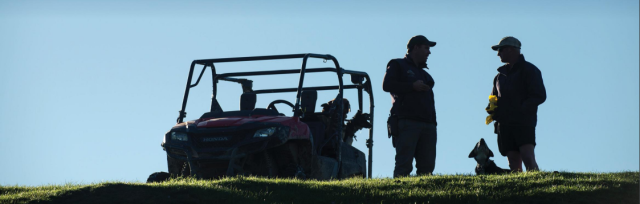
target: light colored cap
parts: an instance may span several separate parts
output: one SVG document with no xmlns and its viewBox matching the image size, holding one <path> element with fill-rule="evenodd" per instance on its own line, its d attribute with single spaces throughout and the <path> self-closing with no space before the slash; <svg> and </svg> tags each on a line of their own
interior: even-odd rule
<svg viewBox="0 0 640 204">
<path fill-rule="evenodd" d="M 499 48 L 506 46 L 510 46 L 518 48 L 521 48 L 521 42 L 517 39 L 516 38 L 511 36 L 508 36 L 501 39 L 498 45 L 495 45 L 491 47 L 494 51 L 498 51 Z"/>
</svg>

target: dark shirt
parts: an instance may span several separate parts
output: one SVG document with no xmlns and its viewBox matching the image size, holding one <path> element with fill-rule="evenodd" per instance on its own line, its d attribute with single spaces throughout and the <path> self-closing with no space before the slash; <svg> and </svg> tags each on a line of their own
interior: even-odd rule
<svg viewBox="0 0 640 204">
<path fill-rule="evenodd" d="M 433 90 L 434 82 L 433 78 L 422 68 L 427 68 L 426 64 L 421 64 L 418 68 L 407 54 L 403 59 L 393 59 L 388 63 L 386 73 L 383 80 L 383 90 L 391 94 L 393 105 L 390 112 L 392 115 L 396 115 L 400 118 L 412 119 L 429 123 L 437 124 Z M 427 91 L 418 92 L 413 89 L 413 82 L 421 80 L 430 87 Z"/>
<path fill-rule="evenodd" d="M 520 55 L 519 61 L 510 68 L 509 65 L 504 65 L 498 68 L 498 73 L 493 81 L 493 88 L 491 94 L 498 96 L 497 111 L 494 117 L 501 124 L 529 126 L 535 127 L 537 123 L 537 113 L 538 105 L 542 104 L 546 99 L 546 91 L 543 82 L 540 70 L 536 66 L 525 60 L 524 56 Z"/>
</svg>

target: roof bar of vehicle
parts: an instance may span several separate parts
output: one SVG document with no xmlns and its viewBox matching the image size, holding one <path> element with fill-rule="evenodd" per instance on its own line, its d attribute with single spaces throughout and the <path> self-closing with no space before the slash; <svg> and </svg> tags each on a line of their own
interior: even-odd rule
<svg viewBox="0 0 640 204">
<path fill-rule="evenodd" d="M 250 76 L 270 75 L 281 74 L 298 74 L 300 73 L 300 69 L 289 69 L 287 70 L 263 71 L 247 72 L 238 72 L 232 73 L 234 72 L 228 73 L 218 74 L 217 78 L 224 77 L 229 77 Z M 305 73 L 328 72 L 336 72 L 336 68 L 310 68 L 305 70 Z"/>
<path fill-rule="evenodd" d="M 342 70 L 344 74 L 356 75 L 363 76 L 367 76 L 369 75 L 365 72 L 356 71 L 350 70 L 346 70 L 344 69 Z"/>
<path fill-rule="evenodd" d="M 311 54 L 305 54 L 302 59 L 302 63 L 301 68 L 299 72 L 299 83 L 296 92 L 296 96 L 293 111 L 294 109 L 294 117 L 299 117 L 300 115 L 299 106 L 300 108 L 300 98 L 302 90 L 304 79 L 304 78 L 306 71 L 307 61 Z M 338 106 L 341 107 L 337 110 L 342 111 L 342 103 Z M 339 84 L 340 88 L 342 87 L 341 79 L 340 81 L 339 79 Z M 341 126 L 339 126 L 338 128 L 340 132 L 341 130 Z M 336 66 L 336 70 L 340 67 Z M 340 162 L 340 158 L 338 158 L 338 162 Z M 340 90 L 339 88 L 339 93 L 341 93 L 341 89 Z"/>
<path fill-rule="evenodd" d="M 189 88 L 192 88 L 198 85 L 205 71 L 207 66 L 205 64 L 204 67 L 202 69 L 201 73 L 200 73 L 198 78 L 196 82 L 195 83 L 195 84 L 190 85 Z"/>
<path fill-rule="evenodd" d="M 332 55 L 315 54 L 310 53 L 306 54 L 301 54 L 279 55 L 262 56 L 246 57 L 225 58 L 211 59 L 205 59 L 195 60 L 193 61 L 194 63 L 203 65 L 212 63 L 233 62 L 248 61 L 271 60 L 288 59 L 303 58 L 307 57 L 324 59 L 329 60 L 334 59 L 336 59 L 330 56 Z"/>
<path fill-rule="evenodd" d="M 270 93 L 275 93 L 292 92 L 296 92 L 298 88 L 284 88 L 280 89 L 273 89 L 255 90 L 251 93 L 261 94 Z M 314 90 L 318 91 L 323 90 L 335 90 L 339 89 L 339 86 L 319 86 L 317 87 L 306 87 L 302 88 L 303 92 L 305 90 Z M 354 89 L 359 88 L 357 87 L 361 85 L 346 85 L 342 88 L 345 89 Z"/>
<path fill-rule="evenodd" d="M 373 132 L 374 126 L 372 126 L 369 130 L 369 139 L 366 140 L 366 145 L 369 151 L 368 158 L 368 178 L 370 179 L 372 178 L 372 174 L 373 148 Z M 370 108 L 369 113 L 372 117 L 370 119 L 371 124 L 375 124 L 374 121 L 374 99 L 372 91 L 371 82 L 371 81 L 368 75 L 365 76 L 365 77 L 367 81 L 365 87 L 365 91 L 367 91 L 369 96 L 370 101 L 369 108 Z"/>
<path fill-rule="evenodd" d="M 192 62 L 190 66 L 190 69 L 187 82 L 186 83 L 185 93 L 183 98 L 183 102 L 180 110 L 179 111 L 179 115 L 177 119 L 177 123 L 182 123 L 184 118 L 186 117 L 186 113 L 185 110 L 188 99 L 189 91 L 191 87 L 192 75 L 193 75 L 194 67 L 196 63 L 194 62 Z"/>
</svg>

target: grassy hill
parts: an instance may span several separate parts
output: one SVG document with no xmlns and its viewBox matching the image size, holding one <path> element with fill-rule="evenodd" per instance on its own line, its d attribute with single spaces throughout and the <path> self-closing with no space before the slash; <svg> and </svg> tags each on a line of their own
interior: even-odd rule
<svg viewBox="0 0 640 204">
<path fill-rule="evenodd" d="M 420 177 L 409 177 L 398 179 L 385 178 L 379 179 L 352 179 L 336 181 L 318 181 L 287 179 L 270 179 L 251 177 L 236 177 L 217 180 L 197 180 L 190 178 L 175 179 L 167 182 L 154 184 L 119 182 L 109 182 L 86 185 L 55 185 L 31 187 L 11 186 L 0 186 L 0 203 L 582 203 L 639 203 L 639 186 L 640 172 L 600 173 L 568 173 L 535 172 L 515 174 L 483 176 L 461 175 L 439 175 Z"/>
</svg>

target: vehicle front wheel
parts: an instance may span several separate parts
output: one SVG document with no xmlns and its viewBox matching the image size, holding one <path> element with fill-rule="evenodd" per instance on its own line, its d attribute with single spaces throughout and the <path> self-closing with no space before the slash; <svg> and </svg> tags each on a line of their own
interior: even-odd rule
<svg viewBox="0 0 640 204">
<path fill-rule="evenodd" d="M 148 177 L 147 182 L 148 183 L 159 182 L 163 182 L 168 180 L 172 177 L 171 176 L 169 173 L 165 172 L 155 172 Z"/>
</svg>

